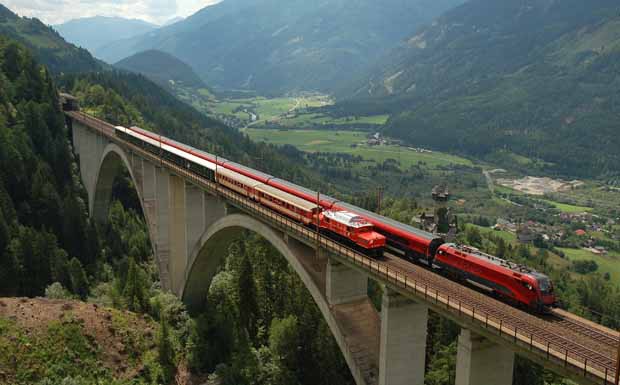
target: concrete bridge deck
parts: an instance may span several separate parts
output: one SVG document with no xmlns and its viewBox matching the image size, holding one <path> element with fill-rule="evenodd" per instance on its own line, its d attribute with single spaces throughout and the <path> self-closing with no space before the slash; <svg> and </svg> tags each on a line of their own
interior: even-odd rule
<svg viewBox="0 0 620 385">
<path fill-rule="evenodd" d="M 82 178 L 87 189 L 91 216 L 103 222 L 106 218 L 113 179 L 122 167 L 126 167 L 135 183 L 147 221 L 163 286 L 181 297 L 190 306 L 200 306 L 228 245 L 238 231 L 246 229 L 256 232 L 268 240 L 288 261 L 307 287 L 326 320 L 358 384 L 402 385 L 423 384 L 424 378 L 427 314 L 429 309 L 458 323 L 464 330 L 460 337 L 457 361 L 457 384 L 488 385 L 511 385 L 514 353 L 524 355 L 554 371 L 584 384 L 613 384 L 617 359 L 616 346 L 610 346 L 593 336 L 553 325 L 421 268 L 388 255 L 383 261 L 370 259 L 253 201 L 215 184 L 116 137 L 112 125 L 73 110 L 67 113 L 72 132 L 75 151 L 79 155 Z M 379 314 L 366 297 L 368 277 L 385 285 L 382 310 Z"/>
</svg>

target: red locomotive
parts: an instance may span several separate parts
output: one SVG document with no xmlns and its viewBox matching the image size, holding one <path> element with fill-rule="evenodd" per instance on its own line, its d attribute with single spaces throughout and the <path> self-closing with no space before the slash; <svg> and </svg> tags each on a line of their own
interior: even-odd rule
<svg viewBox="0 0 620 385">
<path fill-rule="evenodd" d="M 511 302 L 539 311 L 555 304 L 556 300 L 553 285 L 547 276 L 527 268 L 481 252 L 477 249 L 462 245 L 446 244 L 443 239 L 435 235 L 360 208 L 261 172 L 198 150 L 138 128 L 116 127 L 116 134 L 126 140 L 193 172 L 251 199 L 304 225 L 317 227 L 332 238 L 372 257 L 379 258 L 387 247 L 395 255 L 413 262 L 422 262 L 432 269 L 440 270 L 454 279 L 470 283 Z"/>
<path fill-rule="evenodd" d="M 443 244 L 439 249 L 434 260 L 434 264 L 458 280 L 466 281 L 475 286 L 494 294 L 503 299 L 541 312 L 547 307 L 553 306 L 556 301 L 553 284 L 547 276 L 522 265 L 516 264 L 482 252 L 475 248 L 463 245 Z"/>
<path fill-rule="evenodd" d="M 386 244 L 386 237 L 374 231 L 373 225 L 362 217 L 353 213 L 345 211 L 341 211 L 325 210 L 319 215 L 321 228 L 336 235 L 347 243 L 352 243 L 356 248 L 366 250 L 366 254 L 379 259 L 383 254 L 383 250 Z"/>
</svg>

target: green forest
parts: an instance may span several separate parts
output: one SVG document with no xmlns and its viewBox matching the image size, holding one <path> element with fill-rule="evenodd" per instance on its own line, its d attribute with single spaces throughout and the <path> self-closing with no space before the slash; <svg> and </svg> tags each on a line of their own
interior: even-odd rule
<svg viewBox="0 0 620 385">
<path fill-rule="evenodd" d="M 125 341 L 131 364 L 138 368 L 131 378 L 121 378 L 105 367 L 100 348 L 87 336 L 83 325 L 70 322 L 53 323 L 41 336 L 30 335 L 9 319 L 0 321 L 0 382 L 23 384 L 169 384 L 184 368 L 200 378 L 220 381 L 227 385 L 354 384 L 348 368 L 316 305 L 300 280 L 274 248 L 253 234 L 245 233 L 229 248 L 224 264 L 212 283 L 202 310 L 190 314 L 176 297 L 162 291 L 141 206 L 128 174 L 114 181 L 113 200 L 106 225 L 97 225 L 88 218 L 87 199 L 57 98 L 58 89 L 76 95 L 85 111 L 115 124 L 136 125 L 269 173 L 346 198 L 359 205 L 410 224 L 424 206 L 416 195 L 402 189 L 411 184 L 427 185 L 448 178 L 459 192 L 486 188 L 471 167 L 437 170 L 431 174 L 421 164 L 402 171 L 394 160 L 370 167 L 351 167 L 360 164 L 360 159 L 344 155 L 303 153 L 292 147 L 254 143 L 246 136 L 194 110 L 142 76 L 113 71 L 84 74 L 66 74 L 53 77 L 47 68 L 39 64 L 25 46 L 0 36 L 0 296 L 78 300 L 117 310 L 113 317 L 117 325 L 127 325 L 135 315 L 155 325 L 156 331 L 151 337 L 132 334 L 127 327 L 117 327 Z M 576 277 L 566 268 L 557 267 L 548 261 L 559 251 L 544 242 L 533 246 L 519 245 L 465 223 L 479 221 L 473 216 L 461 216 L 459 240 L 505 258 L 528 264 L 552 275 L 566 308 L 614 328 L 620 327 L 620 292 L 603 275 L 596 273 Z M 460 328 L 431 312 L 427 352 L 427 384 L 450 385 L 454 383 L 456 340 Z M 557 385 L 570 383 L 519 357 L 514 382 L 519 385 Z M 72 361 L 58 359 L 59 353 L 49 347 L 56 344 L 79 352 L 81 366 Z M 373 190 L 378 182 L 386 186 L 387 197 L 379 206 Z M 371 281 L 369 294 L 380 309 L 381 288 Z M 31 346 L 30 352 L 15 348 L 15 339 Z M 12 365 L 13 356 L 19 358 L 21 365 Z"/>
<path fill-rule="evenodd" d="M 620 174 L 618 152 L 618 73 L 620 60 L 618 3 L 612 0 L 550 2 L 536 1 L 525 2 L 518 0 L 481 0 L 468 2 L 443 14 L 435 22 L 416 31 L 389 55 L 378 61 L 372 70 L 352 82 L 339 93 L 342 102 L 326 109 L 337 116 L 378 114 L 389 113 L 391 117 L 384 130 L 385 134 L 403 139 L 411 144 L 503 162 L 505 167 L 512 167 L 510 158 L 502 155 L 502 149 L 533 159 L 545 161 L 541 168 L 527 171 L 575 177 L 612 178 Z"/>
<path fill-rule="evenodd" d="M 0 200 L 2 212 L 0 219 L 0 296 L 45 296 L 52 299 L 77 299 L 142 314 L 159 323 L 154 356 L 141 352 L 134 353 L 145 368 L 129 380 L 116 379 L 109 370 L 89 370 L 100 363 L 101 357 L 92 354 L 82 371 L 47 354 L 46 343 L 56 332 L 63 336 L 56 343 L 79 346 L 86 352 L 93 348 L 73 323 L 53 324 L 43 337 L 26 337 L 12 321 L 0 323 L 0 346 L 8 348 L 0 354 L 0 382 L 24 384 L 78 384 L 103 383 L 130 384 L 169 383 L 180 364 L 197 374 L 217 376 L 226 384 L 309 384 L 352 383 L 347 367 L 321 315 L 301 282 L 278 254 L 261 240 L 245 233 L 231 248 L 225 265 L 213 282 L 203 313 L 190 316 L 177 298 L 160 290 L 148 235 L 137 197 L 127 175 L 115 181 L 112 206 L 106 226 L 97 226 L 88 219 L 85 195 L 72 154 L 63 116 L 59 110 L 56 87 L 47 70 L 36 63 L 28 51 L 14 42 L 2 39 L 0 43 L 1 71 L 0 159 L 1 169 Z M 210 148 L 240 159 L 260 152 L 265 163 L 280 167 L 282 163 L 275 151 L 254 144 L 190 109 L 142 77 L 110 73 L 60 79 L 61 84 L 68 85 L 95 114 L 116 122 L 136 122 L 148 128 L 167 127 L 169 134 L 196 142 L 209 143 Z M 28 339 L 40 354 L 19 354 L 22 365 L 12 369 L 7 364 L 14 346 L 9 341 L 17 336 Z M 197 127 L 211 127 L 199 134 L 195 132 Z M 153 99 L 145 100 L 139 95 L 150 95 Z"/>
</svg>

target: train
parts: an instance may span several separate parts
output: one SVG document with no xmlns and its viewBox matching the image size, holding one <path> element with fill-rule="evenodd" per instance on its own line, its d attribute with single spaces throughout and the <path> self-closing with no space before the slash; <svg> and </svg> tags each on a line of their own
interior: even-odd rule
<svg viewBox="0 0 620 385">
<path fill-rule="evenodd" d="M 454 280 L 462 281 L 514 305 L 538 312 L 545 312 L 557 304 L 553 283 L 549 277 L 526 266 L 513 263 L 485 253 L 473 247 L 445 242 L 442 237 L 393 220 L 334 198 L 194 148 L 137 127 L 126 128 L 122 126 L 115 126 L 115 135 L 122 139 L 239 194 L 306 226 L 316 229 L 327 236 L 372 258 L 381 258 L 386 250 L 400 258 L 425 266 Z"/>
</svg>

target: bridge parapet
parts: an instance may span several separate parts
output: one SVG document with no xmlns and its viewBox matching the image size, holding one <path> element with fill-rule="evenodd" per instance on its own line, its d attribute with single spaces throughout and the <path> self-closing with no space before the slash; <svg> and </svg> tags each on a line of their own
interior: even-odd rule
<svg viewBox="0 0 620 385">
<path fill-rule="evenodd" d="M 425 321 L 428 308 L 453 320 L 463 327 L 512 351 L 530 357 L 548 368 L 585 384 L 613 384 L 613 356 L 578 348 L 580 344 L 570 340 L 554 340 L 541 328 L 509 313 L 505 305 L 498 303 L 496 310 L 463 295 L 471 290 L 441 278 L 430 278 L 431 273 L 417 267 L 404 266 L 402 261 L 389 257 L 380 261 L 370 259 L 324 236 L 318 238 L 314 231 L 274 212 L 259 204 L 218 186 L 115 137 L 111 125 L 71 112 L 66 115 L 72 119 L 74 149 L 79 156 L 81 175 L 88 192 L 90 213 L 97 220 L 106 221 L 112 179 L 123 165 L 127 168 L 136 186 L 149 229 L 163 287 L 179 295 L 191 306 L 200 303 L 228 242 L 242 228 L 256 231 L 274 244 L 304 281 L 331 328 L 358 384 L 382 384 L 419 383 L 424 370 L 409 371 L 405 380 L 399 380 L 407 365 L 409 369 L 420 366 L 419 357 L 393 341 L 399 333 L 420 350 L 422 337 L 403 325 L 406 318 L 410 328 L 426 333 Z M 388 289 L 414 301 L 400 299 L 392 293 L 385 298 L 385 312 L 379 316 L 363 293 L 368 276 L 384 284 Z M 470 364 L 460 366 L 476 370 L 477 366 Z M 318 257 L 315 251 L 317 245 L 322 250 Z M 498 370 L 509 371 L 507 364 Z"/>
</svg>

